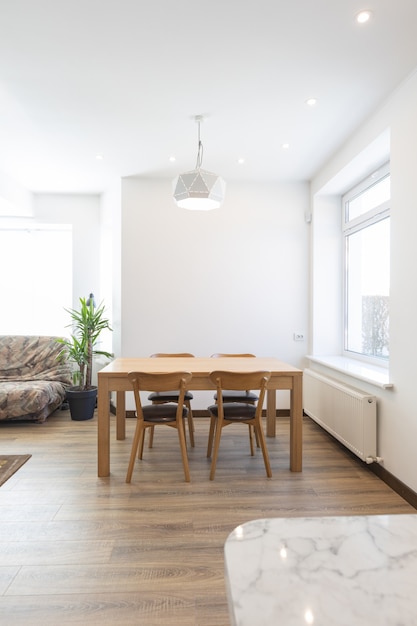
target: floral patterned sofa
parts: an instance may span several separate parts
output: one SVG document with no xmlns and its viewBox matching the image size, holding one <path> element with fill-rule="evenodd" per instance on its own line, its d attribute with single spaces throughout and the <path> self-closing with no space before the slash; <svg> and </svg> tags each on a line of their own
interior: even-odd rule
<svg viewBox="0 0 417 626">
<path fill-rule="evenodd" d="M 70 369 L 67 364 L 56 359 L 62 348 L 54 336 L 2 335 L 0 339 L 0 420 L 30 420 L 38 422 L 44 422 L 48 416 L 62 404 L 65 398 L 66 389 L 71 383 Z"/>
</svg>

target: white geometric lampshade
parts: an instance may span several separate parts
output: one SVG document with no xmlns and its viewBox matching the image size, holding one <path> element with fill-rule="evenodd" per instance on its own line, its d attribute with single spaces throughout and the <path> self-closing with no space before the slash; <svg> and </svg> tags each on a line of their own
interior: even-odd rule
<svg viewBox="0 0 417 626">
<path fill-rule="evenodd" d="M 226 183 L 220 176 L 202 169 L 198 168 L 197 169 L 182 173 L 173 181 L 174 193 L 174 199 L 179 207 L 191 210 L 210 210 L 220 207 L 224 199 Z"/>
</svg>

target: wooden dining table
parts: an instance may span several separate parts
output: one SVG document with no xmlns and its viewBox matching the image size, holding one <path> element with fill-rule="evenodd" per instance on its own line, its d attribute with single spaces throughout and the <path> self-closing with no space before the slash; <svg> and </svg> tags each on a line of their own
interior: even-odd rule
<svg viewBox="0 0 417 626">
<path fill-rule="evenodd" d="M 256 371 L 268 371 L 272 374 L 267 386 L 266 421 L 266 433 L 268 437 L 275 437 L 276 429 L 276 390 L 290 390 L 290 470 L 294 472 L 302 472 L 302 371 L 274 357 L 255 357 L 251 358 L 239 357 L 202 358 L 198 357 L 170 357 L 146 358 L 117 358 L 98 372 L 98 477 L 106 477 L 110 475 L 110 392 L 116 392 L 116 438 L 122 441 L 125 437 L 125 423 L 126 411 L 125 392 L 133 390 L 127 376 L 130 371 L 139 371 L 151 373 L 181 371 L 188 371 L 192 373 L 192 379 L 188 386 L 189 390 L 210 390 L 215 388 L 209 377 L 210 373 L 215 370 L 222 370 L 239 372 Z"/>
</svg>

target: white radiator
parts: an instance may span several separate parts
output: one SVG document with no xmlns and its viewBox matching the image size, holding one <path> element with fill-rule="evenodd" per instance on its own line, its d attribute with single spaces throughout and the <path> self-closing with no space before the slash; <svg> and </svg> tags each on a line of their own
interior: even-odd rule
<svg viewBox="0 0 417 626">
<path fill-rule="evenodd" d="M 308 415 L 361 459 L 368 463 L 381 460 L 377 457 L 377 428 L 376 397 L 354 388 L 310 369 L 304 369 L 303 388 L 304 412 Z"/>
</svg>

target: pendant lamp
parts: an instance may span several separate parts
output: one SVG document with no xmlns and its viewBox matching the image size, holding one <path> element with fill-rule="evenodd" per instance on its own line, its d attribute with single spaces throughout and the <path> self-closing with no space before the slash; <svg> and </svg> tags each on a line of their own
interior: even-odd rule
<svg viewBox="0 0 417 626">
<path fill-rule="evenodd" d="M 219 208 L 224 200 L 225 190 L 225 181 L 219 176 L 211 172 L 201 169 L 203 154 L 203 146 L 200 137 L 200 125 L 203 120 L 203 116 L 196 116 L 195 119 L 198 125 L 198 148 L 196 166 L 194 170 L 188 171 L 181 174 L 173 181 L 174 192 L 173 197 L 179 207 L 191 210 L 208 210 Z"/>
</svg>

